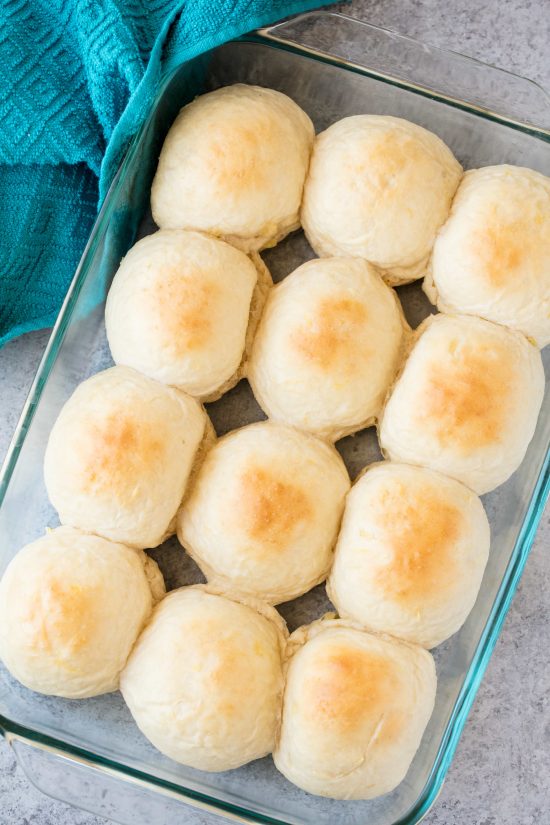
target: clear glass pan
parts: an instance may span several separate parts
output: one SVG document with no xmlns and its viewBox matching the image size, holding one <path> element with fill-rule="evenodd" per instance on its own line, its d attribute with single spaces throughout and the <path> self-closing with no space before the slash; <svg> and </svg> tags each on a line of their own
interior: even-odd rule
<svg viewBox="0 0 550 825">
<path fill-rule="evenodd" d="M 151 230 L 148 194 L 160 145 L 177 110 L 199 92 L 239 81 L 274 87 L 291 95 L 312 117 L 318 130 L 345 115 L 363 112 L 387 113 L 405 117 L 438 132 L 466 167 L 508 162 L 550 173 L 550 134 L 546 129 L 550 107 L 543 91 L 528 81 L 335 14 L 319 13 L 303 16 L 226 45 L 183 65 L 175 54 L 143 128 L 131 146 L 105 202 L 43 358 L 0 477 L 0 574 L 21 546 L 58 522 L 46 498 L 42 475 L 42 462 L 47 436 L 60 407 L 81 380 L 110 364 L 102 317 L 106 292 L 120 259 L 137 236 Z M 550 488 L 550 399 L 547 393 L 536 433 L 523 464 L 510 481 L 484 499 L 492 527 L 492 555 L 475 608 L 461 631 L 435 651 L 439 682 L 436 709 L 406 780 L 391 794 L 370 802 L 339 802 L 312 797 L 293 787 L 277 773 L 268 758 L 235 771 L 210 775 L 179 766 L 155 751 L 138 732 L 118 693 L 79 703 L 40 696 L 19 686 L 0 665 L 0 726 L 33 781 L 48 792 L 123 822 L 154 821 L 153 811 L 162 809 L 166 821 L 182 800 L 242 821 L 326 825 L 408 825 L 419 821 L 437 796 L 522 571 Z M 219 433 L 261 417 L 245 382 L 209 409 Z M 153 553 L 165 571 L 169 587 L 198 580 L 198 573 L 173 540 Z M 277 280 L 313 253 L 299 233 L 264 255 Z M 372 430 L 339 443 L 352 475 L 379 455 Z M 329 607 L 321 587 L 281 609 L 292 628 L 319 615 Z M 415 326 L 430 310 L 417 284 L 398 290 L 408 316 Z M 65 763 L 64 784 L 53 786 L 43 760 Z M 137 809 L 136 794 L 142 798 L 142 820 Z M 116 796 L 126 799 L 126 809 L 116 804 Z M 550 354 L 544 354 L 548 374 Z"/>
</svg>

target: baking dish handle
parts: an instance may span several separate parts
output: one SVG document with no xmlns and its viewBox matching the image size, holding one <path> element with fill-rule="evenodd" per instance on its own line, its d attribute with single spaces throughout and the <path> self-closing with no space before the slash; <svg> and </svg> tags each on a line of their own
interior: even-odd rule
<svg viewBox="0 0 550 825">
<path fill-rule="evenodd" d="M 166 789 L 152 788 L 146 782 L 122 774 L 116 770 L 94 764 L 76 755 L 68 756 L 45 744 L 38 745 L 18 736 L 9 734 L 6 738 L 29 782 L 43 794 L 121 825 L 150 825 L 157 822 L 185 822 L 189 825 L 204 823 L 204 812 L 221 815 L 238 822 L 247 823 L 252 820 L 221 810 L 201 800 L 188 797 L 184 799 Z"/>
<path fill-rule="evenodd" d="M 466 106 L 493 118 L 531 129 L 550 140 L 550 96 L 543 88 L 533 81 L 460 54 L 423 43 L 414 39 L 335 12 L 320 11 L 303 14 L 259 30 L 256 34 L 262 39 L 290 47 L 294 46 L 313 55 L 329 58 L 383 80 L 408 87 L 458 106 Z"/>
</svg>

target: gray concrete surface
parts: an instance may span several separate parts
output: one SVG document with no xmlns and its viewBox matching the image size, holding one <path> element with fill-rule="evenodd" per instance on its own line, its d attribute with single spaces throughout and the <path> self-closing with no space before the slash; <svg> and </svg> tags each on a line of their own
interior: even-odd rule
<svg viewBox="0 0 550 825">
<path fill-rule="evenodd" d="M 546 510 L 527 567 L 463 735 L 442 793 L 424 822 L 432 825 L 550 825 L 550 653 L 550 510 Z M 546 0 L 492 0 L 482 3 L 464 0 L 354 0 L 336 7 L 345 13 L 523 74 L 550 88 L 550 3 Z M 107 821 L 44 797 L 29 784 L 5 742 L 0 741 L 0 825 L 104 825 Z M 0 458 L 4 455 L 48 335 L 40 331 L 16 340 L 0 351 Z M 216 817 L 190 810 L 178 820 L 189 825 L 215 825 L 221 821 Z M 173 825 L 161 818 L 149 825 Z"/>
</svg>

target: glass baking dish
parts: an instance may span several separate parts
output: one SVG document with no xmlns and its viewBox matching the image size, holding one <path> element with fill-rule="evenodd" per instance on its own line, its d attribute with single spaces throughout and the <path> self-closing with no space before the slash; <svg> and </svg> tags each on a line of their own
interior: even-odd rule
<svg viewBox="0 0 550 825">
<path fill-rule="evenodd" d="M 508 162 L 550 173 L 550 106 L 546 94 L 533 83 L 460 56 L 444 52 L 338 14 L 312 13 L 243 37 L 182 65 L 175 53 L 170 58 L 163 84 L 111 187 L 60 314 L 19 423 L 0 477 L 0 574 L 21 546 L 58 522 L 44 491 L 42 463 L 47 436 L 59 409 L 80 381 L 111 363 L 105 339 L 103 313 L 106 292 L 120 259 L 137 237 L 154 229 L 148 211 L 148 193 L 161 143 L 178 109 L 198 93 L 239 81 L 274 87 L 289 94 L 311 115 L 318 130 L 345 115 L 364 112 L 387 113 L 408 118 L 439 133 L 466 167 Z M 175 764 L 154 750 L 137 730 L 118 693 L 80 702 L 40 696 L 21 687 L 0 665 L 0 725 L 32 782 L 48 793 L 124 823 L 170 821 L 181 812 L 182 801 L 241 821 L 325 825 L 408 825 L 420 821 L 438 794 L 528 555 L 549 490 L 550 400 L 547 392 L 537 430 L 523 464 L 510 481 L 484 499 L 493 531 L 491 556 L 475 608 L 461 631 L 435 651 L 439 684 L 434 714 L 406 779 L 393 793 L 369 802 L 338 802 L 310 796 L 289 784 L 266 758 L 234 771 L 209 775 Z M 245 381 L 208 410 L 219 433 L 262 417 Z M 164 570 L 169 588 L 201 579 L 197 570 L 172 539 L 153 553 Z M 277 280 L 313 253 L 299 232 L 263 256 Z M 280 608 L 292 629 L 331 608 L 321 586 L 303 597 Z M 372 429 L 338 443 L 352 475 L 379 455 Z M 409 319 L 414 326 L 431 310 L 417 283 L 398 290 Z M 547 374 L 550 363 L 550 347 L 544 355 Z"/>
</svg>

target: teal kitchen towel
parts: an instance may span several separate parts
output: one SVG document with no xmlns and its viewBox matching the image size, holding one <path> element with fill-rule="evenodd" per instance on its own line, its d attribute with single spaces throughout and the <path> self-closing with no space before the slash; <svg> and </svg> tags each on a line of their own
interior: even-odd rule
<svg viewBox="0 0 550 825">
<path fill-rule="evenodd" d="M 323 5 L 325 0 L 113 0 L 0 0 L 0 59 L 4 80 L 0 88 L 0 346 L 23 332 L 53 324 L 88 237 L 100 203 L 133 134 L 138 129 L 166 65 L 186 60 L 246 32 L 298 12 Z"/>
</svg>

